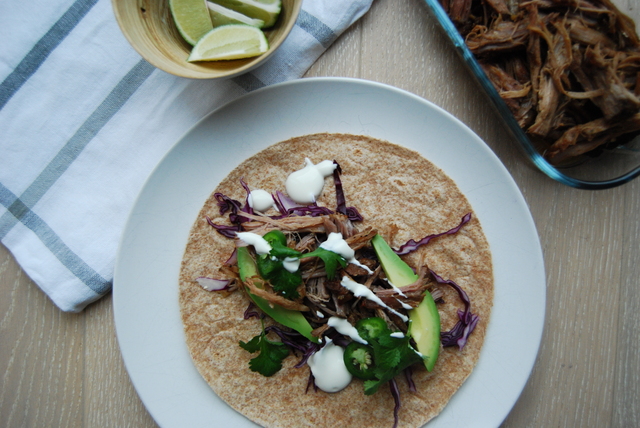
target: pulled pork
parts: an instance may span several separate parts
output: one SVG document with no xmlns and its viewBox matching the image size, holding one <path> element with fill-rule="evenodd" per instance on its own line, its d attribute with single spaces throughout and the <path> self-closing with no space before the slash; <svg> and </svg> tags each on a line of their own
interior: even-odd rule
<svg viewBox="0 0 640 428">
<path fill-rule="evenodd" d="M 377 316 L 386 320 L 390 328 L 406 332 L 408 327 L 404 321 L 384 308 L 366 299 L 356 297 L 340 283 L 343 276 L 348 276 L 372 290 L 389 308 L 405 312 L 408 306 L 415 307 L 422 301 L 425 290 L 435 289 L 435 283 L 431 277 L 426 264 L 418 269 L 419 279 L 414 283 L 395 290 L 383 276 L 380 264 L 371 245 L 371 240 L 378 232 L 370 227 L 359 231 L 345 215 L 335 214 L 312 217 L 301 216 L 273 219 L 268 217 L 242 213 L 252 221 L 242 224 L 246 229 L 256 233 L 263 234 L 274 229 L 282 230 L 287 238 L 287 245 L 300 251 L 310 252 L 316 249 L 329 233 L 340 232 L 353 250 L 359 263 L 367 267 L 369 271 L 360 266 L 351 263 L 338 271 L 333 279 L 327 278 L 323 263 L 313 257 L 301 259 L 301 274 L 303 282 L 298 289 L 300 297 L 294 300 L 285 298 L 274 291 L 270 283 L 257 277 L 246 278 L 244 284 L 250 292 L 266 300 L 273 306 L 278 306 L 302 312 L 314 328 L 313 335 L 321 335 L 329 328 L 327 321 L 329 317 L 334 316 L 345 318 L 353 325 L 360 319 Z M 237 241 L 236 245 L 244 245 Z"/>
<path fill-rule="evenodd" d="M 618 10 L 610 0 L 440 0 L 444 8 L 520 126 L 553 165 L 566 163 L 583 154 L 618 145 L 640 134 L 640 41 L 633 21 Z"/>
</svg>

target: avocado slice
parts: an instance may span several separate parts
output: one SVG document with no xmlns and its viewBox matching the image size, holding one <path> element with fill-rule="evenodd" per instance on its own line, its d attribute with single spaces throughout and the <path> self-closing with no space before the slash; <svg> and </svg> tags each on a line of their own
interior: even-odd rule
<svg viewBox="0 0 640 428">
<path fill-rule="evenodd" d="M 268 301 L 258 296 L 254 295 L 247 290 L 247 293 L 256 305 L 266 314 L 279 323 L 295 330 L 313 342 L 318 344 L 318 338 L 311 334 L 312 328 L 301 312 L 284 308 L 277 306 L 271 306 Z M 241 247 L 237 249 L 237 261 L 241 280 L 244 281 L 247 277 L 259 276 L 255 261 L 249 253 L 248 247 Z"/>
<path fill-rule="evenodd" d="M 440 346 L 440 317 L 433 299 L 430 293 L 426 292 L 422 301 L 417 307 L 408 311 L 410 320 L 408 333 L 416 342 L 418 351 L 423 355 L 425 367 L 428 371 L 432 371 L 439 354 Z M 392 249 L 380 235 L 376 235 L 372 240 L 372 244 L 385 273 L 390 282 L 397 287 L 406 286 L 416 281 L 418 277 L 413 271 Z"/>
</svg>

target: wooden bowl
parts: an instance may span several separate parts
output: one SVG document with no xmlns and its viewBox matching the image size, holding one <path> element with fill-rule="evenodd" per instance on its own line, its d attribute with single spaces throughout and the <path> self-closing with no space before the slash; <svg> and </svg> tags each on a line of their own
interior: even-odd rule
<svg viewBox="0 0 640 428">
<path fill-rule="evenodd" d="M 186 62 L 192 48 L 180 35 L 173 20 L 169 7 L 169 0 L 111 0 L 115 16 L 124 35 L 132 46 L 143 58 L 156 67 L 177 76 L 198 79 L 230 78 L 245 73 L 266 61 L 284 41 L 294 26 L 303 0 L 282 0 L 282 10 L 275 25 L 264 32 L 271 46 L 267 52 L 257 57 L 238 60 L 197 62 Z"/>
</svg>

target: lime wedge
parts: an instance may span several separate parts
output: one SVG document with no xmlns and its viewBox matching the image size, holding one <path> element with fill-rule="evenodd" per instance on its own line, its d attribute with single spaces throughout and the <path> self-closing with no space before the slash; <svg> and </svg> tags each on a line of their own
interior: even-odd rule
<svg viewBox="0 0 640 428">
<path fill-rule="evenodd" d="M 191 45 L 195 45 L 199 39 L 213 29 L 210 16 L 204 0 L 169 0 L 170 9 L 175 23 L 182 37 Z"/>
<path fill-rule="evenodd" d="M 215 28 L 223 25 L 236 24 L 244 24 L 253 26 L 261 29 L 264 25 L 264 21 L 259 19 L 254 19 L 235 11 L 214 3 L 208 1 L 206 2 L 214 29 Z"/>
<path fill-rule="evenodd" d="M 254 19 L 260 19 L 265 23 L 263 28 L 268 28 L 274 25 L 280 13 L 282 5 L 281 0 L 211 0 L 215 3 L 243 14 Z"/>
<path fill-rule="evenodd" d="M 188 59 L 189 62 L 200 61 L 227 60 L 245 58 L 257 56 L 267 51 L 269 46 L 268 42 L 263 32 L 258 28 L 252 26 L 241 24 L 227 25 L 215 28 L 201 38 L 192 50 L 191 54 Z"/>
</svg>

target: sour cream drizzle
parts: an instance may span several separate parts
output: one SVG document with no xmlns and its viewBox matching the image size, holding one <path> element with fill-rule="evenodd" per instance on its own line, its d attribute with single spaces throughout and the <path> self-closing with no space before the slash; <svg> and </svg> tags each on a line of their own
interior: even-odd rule
<svg viewBox="0 0 640 428">
<path fill-rule="evenodd" d="M 236 235 L 239 239 L 248 245 L 254 246 L 256 253 L 261 255 L 264 254 L 268 254 L 272 248 L 270 244 L 261 236 L 257 234 L 250 232 L 237 232 Z"/>
<path fill-rule="evenodd" d="M 413 307 L 407 304 L 396 298 L 396 300 L 404 309 L 409 310 L 413 309 Z"/>
<path fill-rule="evenodd" d="M 332 174 L 336 167 L 333 161 L 325 160 L 315 166 L 309 158 L 305 158 L 305 167 L 290 174 L 286 180 L 285 186 L 288 196 L 296 202 L 302 204 L 309 204 L 315 202 L 322 193 L 326 177 Z"/>
<path fill-rule="evenodd" d="M 314 354 L 310 356 L 307 362 L 315 379 L 316 386 L 326 392 L 337 392 L 345 388 L 352 381 L 352 376 L 346 368 L 343 357 L 344 349 L 339 346 L 334 345 L 331 339 L 327 339 L 327 342 L 324 347 Z"/>
<path fill-rule="evenodd" d="M 387 282 L 391 287 L 394 291 L 403 297 L 406 297 L 406 295 L 402 292 L 400 288 L 399 288 L 393 284 L 387 279 L 386 280 Z"/>
<path fill-rule="evenodd" d="M 357 329 L 350 324 L 348 320 L 333 316 L 328 319 L 327 324 L 332 327 L 341 334 L 345 335 L 349 337 L 355 341 L 366 345 L 368 342 L 359 335 Z"/>
<path fill-rule="evenodd" d="M 265 212 L 276 205 L 271 194 L 266 191 L 262 189 L 255 189 L 250 192 L 248 196 L 248 203 L 250 207 L 257 211 L 261 212 Z"/>
<path fill-rule="evenodd" d="M 398 312 L 391 308 L 387 305 L 371 290 L 365 286 L 354 281 L 348 277 L 344 276 L 341 281 L 341 285 L 346 288 L 350 291 L 357 297 L 363 297 L 374 302 L 390 311 L 392 313 L 396 315 L 404 321 L 408 321 L 408 317 Z"/>
<path fill-rule="evenodd" d="M 332 232 L 328 235 L 327 240 L 320 244 L 320 247 L 326 250 L 331 251 L 345 258 L 348 263 L 354 264 L 366 270 L 370 274 L 374 273 L 368 267 L 360 263 L 355 257 L 355 251 L 349 247 L 348 243 L 344 240 L 341 233 Z"/>
</svg>

